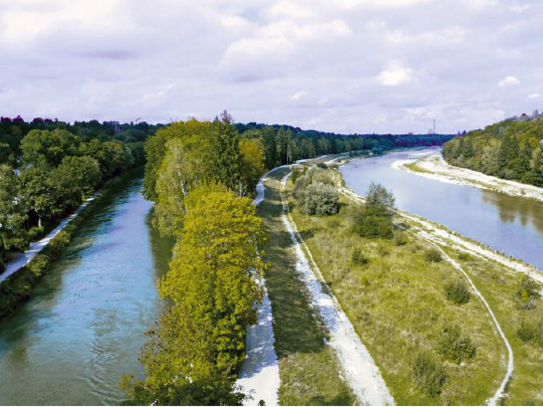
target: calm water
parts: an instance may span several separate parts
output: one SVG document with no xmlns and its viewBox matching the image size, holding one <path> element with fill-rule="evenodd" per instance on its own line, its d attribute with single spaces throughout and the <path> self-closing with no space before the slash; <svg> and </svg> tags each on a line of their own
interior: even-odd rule
<svg viewBox="0 0 543 407">
<path fill-rule="evenodd" d="M 397 160 L 438 153 L 438 149 L 390 153 L 386 155 L 353 161 L 340 169 L 348 186 L 358 193 L 365 194 L 372 181 L 379 182 L 394 192 L 398 208 L 434 221 L 447 227 L 452 230 L 533 265 L 543 271 L 543 203 L 532 200 L 479 189 L 474 187 L 456 185 L 445 183 L 391 168 L 391 164 Z"/>
<path fill-rule="evenodd" d="M 122 374 L 140 375 L 143 370 L 138 360 L 140 348 L 144 342 L 144 331 L 153 325 L 161 307 L 156 288 L 156 281 L 165 270 L 169 257 L 170 243 L 159 238 L 147 223 L 152 204 L 144 199 L 140 192 L 142 179 L 127 180 L 95 209 L 92 217 L 83 227 L 62 258 L 36 288 L 30 301 L 21 307 L 13 317 L 0 324 L 0 405 L 45 405 L 50 404 L 87 405 L 118 404 L 123 396 L 116 386 Z"/>
</svg>

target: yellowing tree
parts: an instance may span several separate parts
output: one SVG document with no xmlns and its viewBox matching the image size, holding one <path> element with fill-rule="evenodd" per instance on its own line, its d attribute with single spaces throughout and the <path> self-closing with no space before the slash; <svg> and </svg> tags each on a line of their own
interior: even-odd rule
<svg viewBox="0 0 543 407">
<path fill-rule="evenodd" d="M 243 169 L 242 176 L 244 179 L 244 183 L 254 189 L 258 182 L 260 177 L 266 172 L 265 163 L 264 147 L 260 139 L 242 139 L 239 146 L 241 152 Z"/>
<path fill-rule="evenodd" d="M 249 198 L 240 197 L 223 185 L 211 183 L 199 186 L 192 190 L 185 199 L 186 212 L 182 232 L 174 250 L 174 256 L 168 274 L 159 287 L 160 294 L 172 305 L 162 318 L 152 341 L 146 345 L 142 358 L 147 374 L 145 381 L 132 385 L 132 396 L 147 401 L 155 397 L 161 397 L 160 404 L 181 403 L 187 393 L 209 397 L 210 391 L 219 394 L 232 394 L 232 388 L 244 355 L 246 331 L 246 325 L 256 319 L 254 304 L 262 299 L 262 290 L 257 280 L 265 268 L 260 256 L 265 237 L 262 221 L 256 214 Z M 220 384 L 222 390 L 229 388 L 229 392 L 223 393 L 214 388 Z M 177 391 L 181 386 L 185 389 L 182 395 Z M 220 401 L 212 400 L 216 405 Z"/>
</svg>

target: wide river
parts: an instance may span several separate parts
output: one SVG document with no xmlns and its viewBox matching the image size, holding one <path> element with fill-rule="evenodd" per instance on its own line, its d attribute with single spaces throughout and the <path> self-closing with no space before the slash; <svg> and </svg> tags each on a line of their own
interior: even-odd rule
<svg viewBox="0 0 543 407">
<path fill-rule="evenodd" d="M 516 197 L 472 187 L 445 183 L 391 168 L 393 161 L 439 153 L 439 149 L 430 149 L 399 152 L 353 161 L 342 167 L 341 171 L 348 187 L 360 194 L 365 194 L 372 181 L 378 182 L 394 192 L 398 208 L 413 214 L 418 215 L 443 225 L 454 231 L 535 266 L 543 271 L 543 203 L 522 197 Z"/>
<path fill-rule="evenodd" d="M 142 367 L 138 360 L 140 349 L 145 340 L 144 332 L 153 326 L 161 307 L 156 287 L 156 281 L 166 269 L 169 257 L 170 243 L 160 238 L 148 224 L 152 204 L 144 199 L 141 193 L 142 179 L 138 177 L 127 180 L 96 206 L 92 216 L 84 225 L 63 256 L 33 291 L 31 300 L 20 307 L 12 317 L 0 324 L 0 405 L 92 405 L 119 404 L 124 397 L 116 385 L 123 374 L 141 375 Z"/>
</svg>

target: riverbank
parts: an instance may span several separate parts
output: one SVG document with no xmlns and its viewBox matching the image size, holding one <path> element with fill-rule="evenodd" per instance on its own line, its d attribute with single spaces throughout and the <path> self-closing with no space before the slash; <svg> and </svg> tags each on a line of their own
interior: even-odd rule
<svg viewBox="0 0 543 407">
<path fill-rule="evenodd" d="M 522 309 L 518 295 L 525 273 L 538 278 L 537 270 L 493 251 L 467 239 L 461 242 L 472 251 L 468 252 L 455 240 L 461 237 L 437 225 L 406 213 L 399 213 L 400 223 L 409 229 L 409 243 L 399 246 L 390 241 L 358 239 L 348 232 L 350 206 L 362 199 L 347 189 L 343 189 L 341 214 L 326 218 L 308 217 L 294 209 L 293 218 L 325 278 L 360 336 L 379 366 L 396 400 L 401 404 L 440 404 L 457 403 L 478 404 L 498 402 L 508 404 L 542 403 L 539 384 L 542 378 L 537 368 L 543 361 L 543 354 L 534 342 L 523 342 L 518 333 L 522 323 L 537 323 L 541 316 L 539 306 L 533 309 Z M 440 397 L 423 398 L 410 377 L 412 360 L 419 351 L 437 352 L 442 324 L 458 324 L 477 346 L 476 360 L 459 365 L 444 363 L 448 378 Z M 477 290 L 487 303 L 512 350 L 510 356 L 493 323 L 492 315 L 485 310 L 485 304 L 476 298 L 461 307 L 444 302 L 443 288 L 447 281 L 463 278 L 456 265 L 465 271 Z M 437 244 L 447 261 L 431 264 L 424 261 L 424 252 Z M 350 259 L 354 247 L 361 248 L 369 263 L 357 267 Z M 500 401 L 506 381 L 506 397 Z M 509 381 L 514 354 L 514 371 Z M 409 350 L 409 343 L 414 343 L 414 351 Z M 489 363 L 498 364 L 494 367 L 484 365 Z"/>
<path fill-rule="evenodd" d="M 33 288 L 37 285 L 43 275 L 47 273 L 53 263 L 61 256 L 82 223 L 92 215 L 93 209 L 108 193 L 112 189 L 127 179 L 141 175 L 142 168 L 136 168 L 121 176 L 107 182 L 100 191 L 86 201 L 71 215 L 65 219 L 51 232 L 45 238 L 31 244 L 30 249 L 20 255 L 13 261 L 9 263 L 7 269 L 0 277 L 0 321 L 8 317 L 16 310 L 19 305 L 29 299 Z"/>
<path fill-rule="evenodd" d="M 441 154 L 437 154 L 428 157 L 397 161 L 393 164 L 393 168 L 409 172 L 418 175 L 448 183 L 459 185 L 466 185 L 493 191 L 502 193 L 513 196 L 535 199 L 543 202 L 543 188 L 539 188 L 534 186 L 514 181 L 506 180 L 491 176 L 475 171 L 450 165 L 444 160 Z"/>
</svg>

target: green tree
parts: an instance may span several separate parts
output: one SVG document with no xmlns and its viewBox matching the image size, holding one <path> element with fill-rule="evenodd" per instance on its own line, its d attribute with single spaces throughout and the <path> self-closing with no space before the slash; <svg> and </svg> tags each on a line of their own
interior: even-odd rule
<svg viewBox="0 0 543 407">
<path fill-rule="evenodd" d="M 78 155 L 80 141 L 79 137 L 66 130 L 60 129 L 55 129 L 54 131 L 42 130 L 32 130 L 21 140 L 21 147 L 23 163 L 27 165 L 37 165 L 42 162 L 44 162 L 53 167 L 59 166 L 65 156 L 74 155 Z"/>
<path fill-rule="evenodd" d="M 8 250 L 12 248 L 23 249 L 27 243 L 27 234 L 24 225 L 27 219 L 27 208 L 24 199 L 22 199 L 22 186 L 18 176 L 14 174 L 13 170 L 9 165 L 1 164 L 0 167 L 0 251 L 4 250 Z"/>
<path fill-rule="evenodd" d="M 232 118 L 225 110 L 214 122 L 214 128 L 216 132 L 216 136 L 214 140 L 214 147 L 217 158 L 215 163 L 216 167 L 216 179 L 241 196 L 249 192 L 248 186 L 243 183 L 242 176 L 242 166 L 243 166 L 241 153 L 239 147 L 239 135 L 233 124 Z"/>
</svg>

